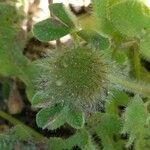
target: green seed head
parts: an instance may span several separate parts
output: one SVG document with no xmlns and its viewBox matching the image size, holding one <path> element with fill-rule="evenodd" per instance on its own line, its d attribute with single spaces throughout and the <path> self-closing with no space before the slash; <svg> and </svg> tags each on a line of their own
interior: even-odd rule
<svg viewBox="0 0 150 150">
<path fill-rule="evenodd" d="M 61 102 L 76 105 L 74 106 L 80 107 L 85 109 L 89 109 L 94 106 L 101 102 L 101 96 L 103 95 L 106 85 L 107 65 L 104 61 L 102 54 L 98 51 L 93 51 L 90 49 L 78 47 L 78 48 L 69 49 L 62 51 L 56 52 L 45 59 L 43 60 L 42 64 L 39 65 L 42 66 L 43 71 L 41 72 L 41 76 L 38 80 L 39 83 L 37 85 L 41 85 L 40 90 L 42 90 L 43 94 L 47 95 L 47 100 L 51 101 L 51 103 L 57 103 Z M 39 90 L 39 86 L 38 87 L 38 92 Z"/>
</svg>

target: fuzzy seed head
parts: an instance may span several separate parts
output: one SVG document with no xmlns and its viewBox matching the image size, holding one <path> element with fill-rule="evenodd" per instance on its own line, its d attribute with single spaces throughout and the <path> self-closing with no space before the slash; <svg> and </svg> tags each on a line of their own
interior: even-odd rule
<svg viewBox="0 0 150 150">
<path fill-rule="evenodd" d="M 101 100 L 102 93 L 104 93 L 104 90 L 107 84 L 106 83 L 107 69 L 107 65 L 104 60 L 102 55 L 99 51 L 95 51 L 85 48 L 77 47 L 79 48 L 73 48 L 68 50 L 60 51 L 59 52 L 55 51 L 55 53 L 44 59 L 43 58 L 42 65 L 40 61 L 40 66 L 42 66 L 42 69 L 40 77 L 37 84 L 41 87 L 37 86 L 38 90 L 42 90 L 45 95 L 48 95 L 47 100 L 51 101 L 51 103 L 54 103 L 63 102 L 72 104 L 78 107 L 89 109 L 92 107 L 97 105 Z"/>
</svg>

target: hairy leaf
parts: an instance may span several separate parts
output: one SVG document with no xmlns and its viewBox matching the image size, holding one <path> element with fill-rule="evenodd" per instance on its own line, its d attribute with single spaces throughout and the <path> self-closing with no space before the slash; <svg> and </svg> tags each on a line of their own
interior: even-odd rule
<svg viewBox="0 0 150 150">
<path fill-rule="evenodd" d="M 113 24 L 119 32 L 126 35 L 130 37 L 139 37 L 142 33 L 143 29 L 147 28 L 149 25 L 149 17 L 145 15 L 142 11 L 142 7 L 140 3 L 135 1 L 135 2 L 126 0 L 128 1 L 124 1 L 112 6 L 110 10 L 109 16 L 110 14 L 110 20 L 111 20 Z"/>
<path fill-rule="evenodd" d="M 124 121 L 123 133 L 129 133 L 130 137 L 129 138 L 129 142 L 128 140 L 127 146 L 130 146 L 137 137 L 138 140 L 138 138 L 140 139 L 145 133 L 145 128 L 146 122 L 148 118 L 149 114 L 142 100 L 139 96 L 135 96 L 132 100 L 127 108 L 125 113 L 124 115 L 124 119 L 125 123 Z"/>
<path fill-rule="evenodd" d="M 79 129 L 83 127 L 85 122 L 85 121 L 84 118 L 85 120 L 84 113 L 83 112 L 76 109 L 72 109 L 72 111 L 70 108 L 69 110 L 66 117 L 67 123 L 76 129 Z"/>
<path fill-rule="evenodd" d="M 94 136 L 98 136 L 101 140 L 102 143 L 101 143 L 104 150 L 119 150 L 123 148 L 123 143 L 119 138 L 122 125 L 121 120 L 117 115 L 110 114 L 106 113 L 94 113 L 89 120 L 88 125 L 89 125 L 89 129 L 91 132 L 97 134 Z M 115 136 L 115 140 L 114 138 Z"/>
<path fill-rule="evenodd" d="M 57 105 L 55 106 L 44 108 L 40 111 L 38 113 L 36 117 L 36 121 L 38 126 L 44 129 L 51 126 L 54 128 L 53 125 L 55 122 L 56 121 L 57 121 L 57 117 L 60 115 L 62 110 L 63 110 L 63 106 L 61 105 Z M 60 120 L 58 120 L 59 122 L 58 121 L 56 125 L 55 123 L 55 128 L 61 127 L 59 126 L 62 125 L 62 121 Z M 59 119 L 61 119 L 60 116 Z M 64 121 L 63 122 L 64 124 Z"/>
<path fill-rule="evenodd" d="M 26 83 L 27 83 L 28 79 L 25 73 L 25 69 L 27 66 L 29 62 L 28 61 L 22 54 L 23 43 L 21 43 L 22 39 L 22 38 L 19 37 L 19 32 L 21 31 L 18 25 L 14 24 L 14 22 L 16 23 L 15 7 L 12 6 L 7 4 L 0 3 L 0 13 L 2 18 L 0 21 L 0 74 L 7 76 L 16 76 L 18 77 Z M 13 13 L 13 16 L 11 17 L 12 14 L 9 13 Z M 21 38 L 20 39 L 20 40 L 17 39 Z"/>
</svg>

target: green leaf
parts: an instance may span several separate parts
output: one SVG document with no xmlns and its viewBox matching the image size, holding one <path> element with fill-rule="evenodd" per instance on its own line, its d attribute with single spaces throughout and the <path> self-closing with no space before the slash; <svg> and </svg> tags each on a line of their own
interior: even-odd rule
<svg viewBox="0 0 150 150">
<path fill-rule="evenodd" d="M 18 78 L 22 81 L 27 85 L 29 85 L 31 81 L 29 76 L 31 76 L 29 72 L 28 71 L 28 67 L 30 63 L 26 57 L 24 56 L 23 56 L 22 52 L 25 46 L 25 44 L 24 31 L 20 28 L 20 24 L 19 20 L 20 14 L 18 14 L 16 9 L 15 6 L 10 5 L 5 3 L 1 3 L 0 1 L 0 17 L 1 15 L 0 24 L 0 74 L 4 76 L 13 76 Z"/>
<path fill-rule="evenodd" d="M 116 137 L 116 139 L 120 136 L 120 132 L 122 125 L 121 121 L 117 115 L 115 115 L 104 113 L 106 114 L 102 114 L 102 116 L 98 116 L 102 118 L 100 118 L 100 122 L 95 122 L 95 126 L 93 126 L 94 131 L 96 131 L 96 133 L 102 141 L 102 145 L 104 150 L 116 150 L 116 149 L 118 150 L 124 148 L 121 146 L 123 146 L 120 142 L 119 140 L 114 141 L 114 137 Z"/>
<path fill-rule="evenodd" d="M 69 108 L 69 110 L 67 114 L 66 120 L 68 124 L 72 126 L 74 128 L 79 129 L 83 127 L 85 122 L 85 117 L 83 112 L 77 109 L 73 109 Z"/>
<path fill-rule="evenodd" d="M 66 121 L 66 117 L 67 107 L 64 107 L 58 115 L 54 116 L 52 121 L 50 123 L 49 121 L 49 125 L 48 123 L 44 128 L 46 128 L 50 130 L 54 130 L 62 126 L 62 124 L 63 126 Z"/>
<path fill-rule="evenodd" d="M 140 51 L 143 57 L 149 61 L 150 61 L 150 33 L 146 34 L 140 41 Z"/>
<path fill-rule="evenodd" d="M 14 44 L 11 42 L 15 42 L 13 41 L 12 41 L 15 36 L 15 32 L 14 32 L 12 27 L 7 26 L 5 27 L 1 26 L 0 29 L 0 73 L 4 74 L 5 75 L 13 75 L 17 72 L 16 71 L 14 68 L 16 68 L 14 63 L 12 63 L 12 62 L 14 58 L 12 54 L 13 54 L 12 47 L 13 46 L 14 48 Z M 9 40 L 9 44 L 8 42 Z M 14 52 L 15 54 L 15 51 Z"/>
<path fill-rule="evenodd" d="M 105 115 L 104 113 L 101 119 L 101 123 L 100 127 L 102 131 L 102 132 L 106 132 L 107 133 L 103 133 L 107 135 L 104 136 L 113 136 L 114 134 L 118 134 L 121 128 L 121 121 L 116 115 L 108 114 L 106 113 Z"/>
<path fill-rule="evenodd" d="M 149 114 L 142 100 L 139 96 L 135 96 L 130 103 L 125 112 L 124 117 L 124 124 L 123 131 L 121 132 L 125 133 L 129 133 L 130 137 L 129 138 L 129 142 L 128 140 L 127 146 L 130 146 L 133 142 L 135 139 L 136 138 L 141 138 L 141 136 L 145 135 L 145 127 Z"/>
<path fill-rule="evenodd" d="M 142 11 L 142 7 L 140 3 L 135 1 L 136 2 L 130 1 L 124 1 L 112 6 L 109 13 L 110 17 L 110 21 L 111 20 L 113 24 L 119 32 L 130 37 L 139 37 L 142 33 L 143 29 L 147 28 L 149 25 L 149 17 L 145 15 Z"/>
<path fill-rule="evenodd" d="M 48 128 L 46 129 L 52 130 L 56 129 L 61 126 L 66 122 L 74 128 L 78 129 L 83 127 L 84 125 L 85 120 L 84 119 L 84 113 L 76 109 L 71 110 L 71 108 L 65 107 L 64 107 L 60 104 L 54 105 L 56 106 L 50 106 L 48 107 L 45 106 L 50 104 L 48 104 L 41 104 L 41 107 L 46 107 L 41 110 L 40 110 L 36 116 L 36 121 L 38 126 L 44 128 L 42 129 Z"/>
<path fill-rule="evenodd" d="M 19 37 L 19 32 L 21 31 L 19 27 L 18 22 L 15 22 L 16 20 L 15 11 L 15 7 L 12 6 L 7 4 L 0 3 L 0 12 L 1 16 L 0 25 L 0 74 L 4 75 L 5 76 L 14 76 L 18 77 L 26 83 L 28 79 L 26 75 L 25 70 L 29 62 L 28 62 L 27 58 L 24 57 L 22 53 L 22 50 L 24 47 L 23 43 L 21 41 L 23 40 L 22 37 Z M 13 17 L 11 14 L 9 17 L 9 13 L 11 12 L 12 14 L 14 11 Z M 9 11 L 10 8 L 10 12 Z M 18 15 L 17 13 L 16 15 Z M 9 19 L 10 17 L 10 21 Z M 14 25 L 14 21 L 15 23 Z M 22 34 L 23 36 L 23 33 Z"/>
<path fill-rule="evenodd" d="M 64 107 L 60 104 L 55 106 L 44 108 L 40 111 L 38 113 L 36 116 L 36 120 L 38 127 L 40 127 L 44 129 L 51 125 L 51 123 L 55 122 L 56 119 L 62 110 L 63 108 Z M 58 128 L 59 124 L 58 126 L 55 128 Z"/>
<path fill-rule="evenodd" d="M 52 40 L 56 40 L 68 34 L 70 30 L 70 29 L 59 21 L 55 19 L 51 18 L 49 19 L 47 19 L 40 22 L 34 25 L 33 32 L 35 37 L 39 40 L 43 42 L 47 42 Z"/>
<path fill-rule="evenodd" d="M 55 4 L 51 4 L 49 7 L 51 13 L 55 15 L 58 19 L 68 27 L 70 28 L 74 28 L 74 26 L 75 26 L 73 21 L 72 18 L 73 16 L 70 11 L 66 8 L 65 8 L 64 4 L 60 3 L 53 3 Z"/>
<path fill-rule="evenodd" d="M 127 106 L 127 105 L 129 101 L 128 95 L 125 93 L 121 91 L 115 90 L 110 91 L 111 94 L 108 96 L 108 100 L 107 100 L 106 104 L 105 108 L 106 106 L 106 112 L 112 114 L 119 114 L 119 106 L 125 106 L 123 107 Z"/>
<path fill-rule="evenodd" d="M 109 19 L 108 18 L 108 12 L 109 6 L 108 4 L 109 0 L 94 0 L 93 3 L 94 11 L 94 15 L 96 18 L 97 26 L 101 32 L 102 32 L 106 34 L 112 35 L 114 31 L 115 31 L 113 26 Z"/>
<path fill-rule="evenodd" d="M 77 33 L 77 34 L 86 41 L 91 44 L 95 47 L 100 49 L 103 50 L 108 49 L 110 45 L 109 39 L 101 35 L 97 32 L 93 30 L 82 30 Z"/>
<path fill-rule="evenodd" d="M 34 96 L 33 96 L 31 101 L 34 108 L 35 107 L 39 107 L 40 108 L 45 107 L 49 104 L 50 104 L 49 96 L 46 94 L 42 92 L 36 92 L 38 93 L 34 94 Z M 26 89 L 28 90 L 28 95 L 31 89 L 32 90 L 32 88 L 30 89 Z"/>
</svg>

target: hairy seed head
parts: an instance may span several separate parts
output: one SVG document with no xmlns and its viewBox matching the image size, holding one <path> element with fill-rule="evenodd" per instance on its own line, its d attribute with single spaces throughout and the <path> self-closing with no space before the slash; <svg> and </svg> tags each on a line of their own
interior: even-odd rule
<svg viewBox="0 0 150 150">
<path fill-rule="evenodd" d="M 101 101 L 101 97 L 107 84 L 106 85 L 107 77 L 107 64 L 106 64 L 102 55 L 99 51 L 94 51 L 90 49 L 81 47 L 77 48 L 67 49 L 67 50 L 56 52 L 43 60 L 39 65 L 43 67 L 42 68 L 41 74 L 37 84 L 38 86 L 38 91 L 40 90 L 47 95 L 47 100 L 51 101 L 51 103 L 57 103 L 59 102 L 70 103 L 74 105 L 85 109 L 85 108 L 89 109 L 94 106 L 95 106 Z"/>
</svg>

